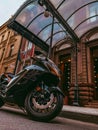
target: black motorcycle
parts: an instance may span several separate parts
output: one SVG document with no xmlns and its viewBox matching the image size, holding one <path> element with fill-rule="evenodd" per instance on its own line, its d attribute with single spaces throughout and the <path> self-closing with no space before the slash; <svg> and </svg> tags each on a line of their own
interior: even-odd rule
<svg viewBox="0 0 98 130">
<path fill-rule="evenodd" d="M 38 57 L 33 58 L 33 64 L 29 66 L 24 68 L 22 71 L 15 75 L 7 74 L 7 76 L 4 74 L 1 75 L 0 80 L 0 107 L 4 105 L 6 103 L 11 103 L 16 104 L 21 108 L 25 109 L 30 118 L 34 120 L 41 121 L 49 121 L 56 117 L 60 112 L 62 110 L 63 102 L 63 96 L 64 96 L 62 92 L 58 86 L 59 82 L 60 74 L 60 72 L 58 68 L 54 63 L 54 62 L 49 59 L 49 58 L 37 56 Z M 8 82 L 8 77 L 13 78 L 9 81 Z"/>
</svg>

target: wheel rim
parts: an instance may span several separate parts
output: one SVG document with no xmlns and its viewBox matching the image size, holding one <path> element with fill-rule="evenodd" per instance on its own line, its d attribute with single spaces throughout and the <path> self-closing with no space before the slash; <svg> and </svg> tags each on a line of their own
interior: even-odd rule
<svg viewBox="0 0 98 130">
<path fill-rule="evenodd" d="M 30 98 L 30 105 L 33 111 L 37 112 L 38 113 L 42 113 L 47 114 L 54 111 L 55 108 L 57 104 L 57 97 L 53 92 L 51 93 L 48 92 L 50 91 L 44 90 L 44 92 L 36 92 L 36 95 L 34 92 Z"/>
</svg>

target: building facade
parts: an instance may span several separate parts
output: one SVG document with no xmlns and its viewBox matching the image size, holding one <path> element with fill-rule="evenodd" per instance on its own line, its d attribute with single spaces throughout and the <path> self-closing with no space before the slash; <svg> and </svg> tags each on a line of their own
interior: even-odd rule
<svg viewBox="0 0 98 130">
<path fill-rule="evenodd" d="M 31 42 L 24 38 L 20 35 L 14 31 L 10 29 L 8 29 L 7 24 L 9 22 L 7 22 L 1 26 L 0 29 L 0 74 L 5 73 L 12 73 L 16 74 L 17 73 L 22 69 L 23 69 L 24 66 L 29 65 L 32 63 L 31 57 L 34 55 L 34 49 L 35 47 Z"/>
<path fill-rule="evenodd" d="M 96 3 L 97 2 L 89 4 L 86 8 L 80 9 L 80 11 L 75 13 L 72 17 L 71 25 L 74 26 L 76 26 L 75 25 L 81 17 L 80 16 L 81 13 L 86 21 L 81 22 L 79 29 L 79 34 L 81 34 L 87 28 L 92 28 L 88 31 L 86 32 L 81 35 L 79 44 L 78 42 L 77 45 L 77 64 L 76 61 L 76 51 L 74 45 L 74 41 L 68 38 L 64 39 L 66 40 L 60 43 L 57 43 L 53 49 L 54 55 L 54 59 L 55 61 L 59 66 L 60 67 L 63 74 L 62 77 L 62 87 L 63 91 L 68 93 L 69 97 L 69 101 L 70 99 L 71 101 L 75 99 L 75 92 L 74 88 L 77 81 L 78 83 L 78 100 L 81 100 L 85 103 L 83 104 L 88 104 L 88 102 L 92 102 L 94 100 L 98 100 L 98 2 Z M 76 70 L 77 68 L 77 72 Z"/>
<path fill-rule="evenodd" d="M 32 58 L 30 58 L 34 56 L 35 45 L 31 42 L 24 38 L 22 38 L 22 40 L 18 53 L 18 57 L 16 62 L 17 62 L 15 70 L 15 73 L 17 73 L 25 67 L 32 64 Z"/>
<path fill-rule="evenodd" d="M 20 44 L 21 44 L 21 39 L 22 37 L 14 31 L 7 28 L 7 22 L 3 24 L 0 28 L 0 74 L 5 73 L 3 72 L 7 72 L 14 73 L 14 68 L 15 70 L 17 56 Z"/>
</svg>

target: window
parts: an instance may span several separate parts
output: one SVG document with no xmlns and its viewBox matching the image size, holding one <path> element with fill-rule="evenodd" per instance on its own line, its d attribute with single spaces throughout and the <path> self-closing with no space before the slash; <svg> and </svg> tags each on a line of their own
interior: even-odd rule
<svg viewBox="0 0 98 130">
<path fill-rule="evenodd" d="M 11 45 L 10 48 L 9 57 L 12 56 L 13 51 L 14 49 L 14 45 Z"/>
<path fill-rule="evenodd" d="M 96 2 L 94 3 L 89 5 L 89 17 L 92 17 L 89 22 L 96 22 L 94 21 L 98 20 L 98 16 L 95 15 L 98 15 L 98 2 Z M 93 17 L 94 16 L 96 17 Z"/>
<path fill-rule="evenodd" d="M 61 80 L 62 89 L 64 90 L 64 93 L 68 92 L 69 86 L 70 88 L 71 78 L 71 55 L 69 54 L 63 54 L 65 55 L 60 55 L 59 59 L 60 61 L 60 62 L 59 66 L 62 73 Z"/>
<path fill-rule="evenodd" d="M 2 35 L 1 42 L 4 41 L 4 35 Z"/>
<path fill-rule="evenodd" d="M 19 34 L 15 31 L 14 30 L 14 35 L 18 35 Z"/>
<path fill-rule="evenodd" d="M 3 48 L 2 53 L 0 59 L 1 61 L 4 55 L 5 49 L 6 48 Z"/>
<path fill-rule="evenodd" d="M 8 67 L 4 67 L 4 72 L 6 73 L 8 69 Z"/>
<path fill-rule="evenodd" d="M 8 39 L 10 35 L 10 30 L 8 33 Z"/>
</svg>

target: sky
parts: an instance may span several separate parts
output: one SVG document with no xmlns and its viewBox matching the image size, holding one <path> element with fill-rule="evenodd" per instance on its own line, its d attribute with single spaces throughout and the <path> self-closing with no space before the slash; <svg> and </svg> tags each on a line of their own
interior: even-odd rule
<svg viewBox="0 0 98 130">
<path fill-rule="evenodd" d="M 17 10 L 26 0 L 1 0 L 0 3 L 0 26 L 2 26 L 13 14 L 14 16 L 14 14 Z"/>
</svg>

